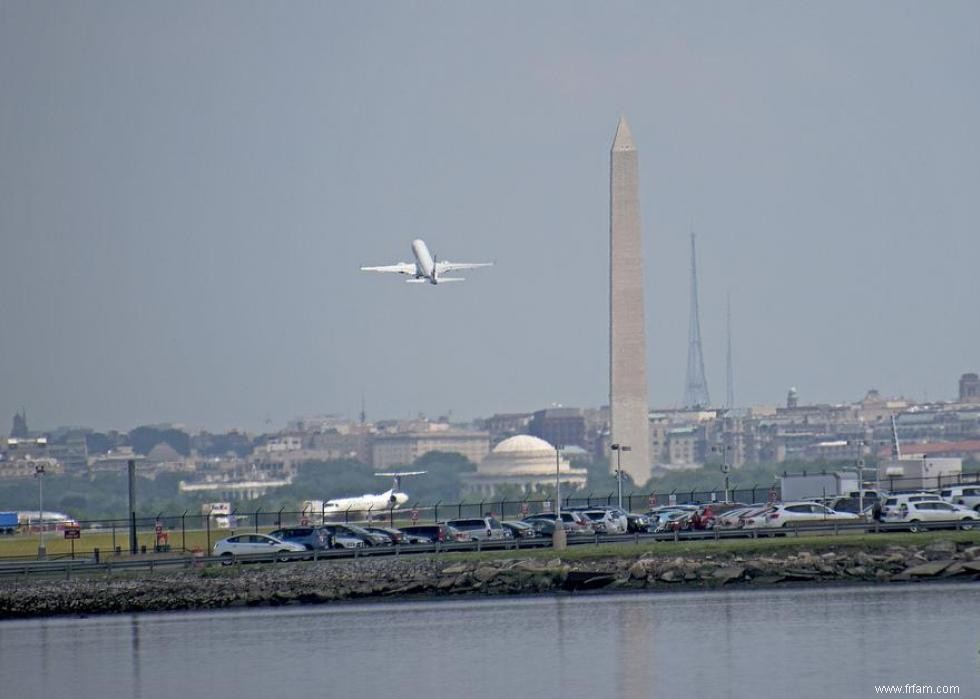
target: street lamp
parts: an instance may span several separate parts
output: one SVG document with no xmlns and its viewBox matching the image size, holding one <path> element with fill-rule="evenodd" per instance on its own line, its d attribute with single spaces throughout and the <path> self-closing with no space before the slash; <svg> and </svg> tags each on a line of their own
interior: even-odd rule
<svg viewBox="0 0 980 699">
<path fill-rule="evenodd" d="M 729 473 L 731 468 L 728 462 L 728 452 L 734 448 L 732 445 L 725 445 L 721 447 L 712 447 L 712 451 L 716 452 L 720 450 L 722 453 L 722 464 L 720 468 L 721 471 L 724 475 L 724 502 L 727 503 L 730 501 L 729 495 L 730 485 Z"/>
<path fill-rule="evenodd" d="M 631 451 L 631 446 L 617 443 L 611 445 L 610 449 L 616 452 L 617 460 L 616 475 L 617 479 L 618 507 L 622 511 L 622 473 L 620 457 L 622 452 L 627 452 Z"/>
<path fill-rule="evenodd" d="M 560 452 L 563 447 L 560 443 L 554 446 L 556 454 L 556 481 L 555 504 L 555 513 L 556 517 L 553 535 L 553 547 L 557 549 L 562 549 L 566 547 L 567 541 L 561 514 L 560 475 Z"/>
<path fill-rule="evenodd" d="M 43 503 L 43 477 L 45 473 L 45 465 L 43 462 L 35 463 L 35 478 L 37 478 L 39 485 L 39 513 L 38 524 L 39 532 L 38 559 L 46 558 L 46 550 L 44 546 Z"/>
</svg>

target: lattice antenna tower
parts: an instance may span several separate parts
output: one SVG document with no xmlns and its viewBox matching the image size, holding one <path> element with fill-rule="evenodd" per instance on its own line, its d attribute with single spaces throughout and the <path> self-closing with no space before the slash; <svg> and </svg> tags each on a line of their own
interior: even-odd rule
<svg viewBox="0 0 980 699">
<path fill-rule="evenodd" d="M 700 328 L 695 240 L 695 235 L 692 230 L 691 237 L 691 273 L 689 335 L 686 380 L 684 403 L 687 408 L 707 407 L 711 404 L 705 375 Z"/>
<path fill-rule="evenodd" d="M 726 298 L 726 315 L 727 337 L 726 365 L 727 373 L 726 408 L 730 411 L 734 409 L 735 405 L 734 376 L 734 372 L 732 342 L 732 332 L 731 313 L 730 292 Z"/>
</svg>

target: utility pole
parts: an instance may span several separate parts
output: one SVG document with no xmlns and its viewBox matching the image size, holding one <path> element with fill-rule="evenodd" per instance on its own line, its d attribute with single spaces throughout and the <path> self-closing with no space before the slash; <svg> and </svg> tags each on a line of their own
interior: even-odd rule
<svg viewBox="0 0 980 699">
<path fill-rule="evenodd" d="M 622 452 L 627 452 L 631 451 L 631 446 L 617 443 L 610 445 L 610 449 L 616 452 L 617 460 L 617 467 L 616 471 L 618 500 L 618 508 L 622 511 L 622 479 L 621 456 Z"/>
<path fill-rule="evenodd" d="M 44 545 L 44 532 L 43 509 L 43 477 L 45 474 L 45 463 L 37 463 L 35 466 L 35 476 L 38 480 L 39 486 L 39 507 L 38 528 L 39 532 L 38 555 L 39 560 L 46 558 L 46 549 Z"/>
<path fill-rule="evenodd" d="M 556 516 L 553 537 L 553 548 L 558 549 L 564 549 L 567 544 L 567 540 L 561 513 L 560 476 L 560 452 L 564 445 L 555 444 L 556 460 L 556 473 L 555 512 Z"/>
<path fill-rule="evenodd" d="M 138 552 L 137 543 L 135 501 L 135 459 L 128 459 L 128 485 L 129 507 L 130 531 L 130 553 L 134 555 Z"/>
</svg>

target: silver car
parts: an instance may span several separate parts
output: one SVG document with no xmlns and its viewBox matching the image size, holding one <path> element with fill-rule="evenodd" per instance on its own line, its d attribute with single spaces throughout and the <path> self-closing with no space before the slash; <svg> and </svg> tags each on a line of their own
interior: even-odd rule
<svg viewBox="0 0 980 699">
<path fill-rule="evenodd" d="M 507 538 L 504 528 L 496 518 L 491 516 L 476 518 L 467 518 L 451 520 L 445 524 L 458 531 L 471 541 L 484 540 L 495 540 Z"/>
<path fill-rule="evenodd" d="M 289 560 L 292 553 L 305 552 L 306 548 L 301 544 L 282 540 L 265 534 L 252 533 L 233 536 L 216 542 L 213 548 L 213 555 L 222 558 L 223 563 L 230 564 L 236 556 L 253 556 L 258 557 L 263 553 L 270 559 L 274 557 L 280 560 Z"/>
</svg>

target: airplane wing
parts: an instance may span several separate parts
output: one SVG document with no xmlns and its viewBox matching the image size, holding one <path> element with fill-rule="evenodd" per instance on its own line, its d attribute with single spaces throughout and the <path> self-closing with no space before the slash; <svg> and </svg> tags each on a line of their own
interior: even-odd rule
<svg viewBox="0 0 980 699">
<path fill-rule="evenodd" d="M 438 274 L 460 270 L 472 269 L 484 267 L 493 266 L 493 263 L 454 263 L 446 261 L 436 262 L 436 269 Z"/>
<path fill-rule="evenodd" d="M 362 267 L 359 269 L 362 271 L 381 272 L 405 274 L 410 275 L 415 275 L 417 271 L 416 265 L 411 263 L 398 263 L 398 264 L 386 266 Z"/>
</svg>

